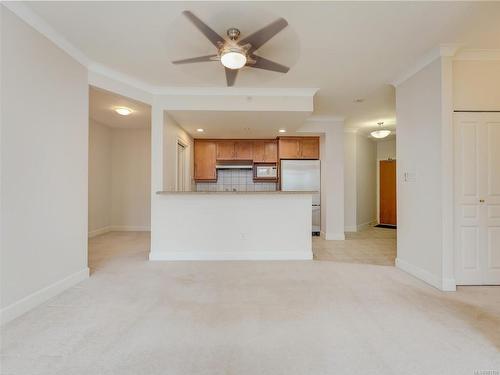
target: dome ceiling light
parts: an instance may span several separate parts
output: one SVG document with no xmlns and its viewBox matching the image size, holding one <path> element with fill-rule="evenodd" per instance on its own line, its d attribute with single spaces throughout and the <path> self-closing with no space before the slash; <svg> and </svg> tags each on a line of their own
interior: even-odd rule
<svg viewBox="0 0 500 375">
<path fill-rule="evenodd" d="M 284 18 L 280 18 L 275 21 L 240 40 L 240 30 L 234 27 L 230 28 L 226 32 L 228 39 L 226 39 L 221 36 L 191 12 L 186 10 L 183 13 L 194 25 L 217 49 L 216 53 L 209 55 L 172 61 L 173 64 L 183 64 L 205 62 L 219 61 L 225 69 L 227 86 L 233 86 L 235 82 L 239 70 L 245 66 L 260 69 L 283 73 L 287 73 L 290 68 L 257 55 L 254 53 L 289 24 Z"/>
<path fill-rule="evenodd" d="M 384 138 L 391 134 L 391 131 L 386 129 L 382 129 L 382 124 L 383 126 L 384 122 L 378 122 L 377 124 L 379 125 L 379 129 L 371 132 L 371 136 L 378 139 Z"/>
<path fill-rule="evenodd" d="M 131 114 L 133 112 L 130 108 L 124 107 L 117 107 L 116 109 L 115 107 L 115 112 L 123 116 L 127 116 Z"/>
</svg>

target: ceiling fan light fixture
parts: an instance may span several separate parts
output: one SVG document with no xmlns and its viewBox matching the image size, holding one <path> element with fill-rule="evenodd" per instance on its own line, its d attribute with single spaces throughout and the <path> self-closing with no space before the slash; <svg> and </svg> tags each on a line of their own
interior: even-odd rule
<svg viewBox="0 0 500 375">
<path fill-rule="evenodd" d="M 247 62 L 247 56 L 238 49 L 230 49 L 221 54 L 220 60 L 223 66 L 229 69 L 233 69 L 234 70 L 242 68 Z"/>
</svg>

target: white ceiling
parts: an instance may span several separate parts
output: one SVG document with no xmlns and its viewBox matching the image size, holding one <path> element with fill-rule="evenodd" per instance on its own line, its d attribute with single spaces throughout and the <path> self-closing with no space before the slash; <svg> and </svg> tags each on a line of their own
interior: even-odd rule
<svg viewBox="0 0 500 375">
<path fill-rule="evenodd" d="M 91 86 L 89 90 L 89 117 L 102 124 L 115 128 L 146 128 L 151 126 L 151 108 L 146 104 L 132 100 L 116 94 L 96 88 Z M 127 107 L 133 111 L 130 115 L 126 116 L 119 115 L 115 110 L 118 107 Z"/>
<path fill-rule="evenodd" d="M 306 112 L 301 112 L 245 111 L 169 111 L 168 113 L 189 133 L 196 138 L 274 138 L 282 134 L 277 130 L 282 129 L 287 130 L 287 135 L 294 134 L 297 129 L 302 126 L 305 120 L 310 114 Z M 199 128 L 205 129 L 203 133 L 199 133 L 195 130 Z"/>
<path fill-rule="evenodd" d="M 174 59 L 202 55 L 213 52 L 211 44 L 180 13 L 188 8 L 222 35 L 229 26 L 238 26 L 244 35 L 261 27 L 278 17 L 286 18 L 290 26 L 257 52 L 263 56 L 291 66 L 291 70 L 286 75 L 248 68 L 242 71 L 236 85 L 240 87 L 320 87 L 315 99 L 314 115 L 346 117 L 347 126 L 368 131 L 376 127 L 376 121 L 395 122 L 394 89 L 388 84 L 410 67 L 425 53 L 443 43 L 459 43 L 466 48 L 500 49 L 500 2 L 277 2 L 28 2 L 29 7 L 94 62 L 154 86 L 225 86 L 222 68 L 216 63 L 175 66 L 169 62 Z M 363 103 L 354 103 L 355 98 L 364 98 Z"/>
</svg>

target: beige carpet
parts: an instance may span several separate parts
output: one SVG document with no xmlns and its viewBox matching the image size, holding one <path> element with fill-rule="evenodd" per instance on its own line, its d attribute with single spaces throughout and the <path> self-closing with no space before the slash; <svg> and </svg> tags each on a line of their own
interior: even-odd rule
<svg viewBox="0 0 500 375">
<path fill-rule="evenodd" d="M 2 328 L 2 374 L 31 375 L 39 374 L 56 375 L 138 375 L 215 374 L 274 375 L 367 374 L 472 375 L 477 370 L 500 370 L 500 289 L 492 287 L 461 288 L 457 293 L 442 293 L 390 266 L 329 261 L 283 262 L 147 262 L 148 235 L 144 233 L 111 233 L 90 240 L 92 277 Z M 336 252 L 332 244 L 323 244 L 327 250 L 315 249 L 317 259 Z"/>
</svg>

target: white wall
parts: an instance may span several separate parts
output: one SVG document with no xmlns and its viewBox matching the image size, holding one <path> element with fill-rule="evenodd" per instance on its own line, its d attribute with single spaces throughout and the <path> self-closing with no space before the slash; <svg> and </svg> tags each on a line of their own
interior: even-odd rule
<svg viewBox="0 0 500 375">
<path fill-rule="evenodd" d="M 376 193 L 376 166 L 377 146 L 375 142 L 366 136 L 353 132 L 346 132 L 344 135 L 344 154 L 345 162 L 344 166 L 345 202 L 344 208 L 345 230 L 349 232 L 355 232 L 364 228 L 376 221 L 377 208 Z"/>
<path fill-rule="evenodd" d="M 87 201 L 88 193 L 87 178 L 88 156 L 88 93 L 87 72 L 85 68 L 2 6 L 1 35 L 1 89 L 2 93 L 1 114 L 1 232 L 1 295 L 2 323 L 10 320 L 88 276 L 87 259 Z"/>
<path fill-rule="evenodd" d="M 397 141 L 398 158 L 397 163 L 397 203 L 398 219 L 397 262 L 398 266 L 438 287 L 442 286 L 443 229 L 442 224 L 442 109 L 442 69 L 441 60 L 437 59 L 396 88 L 397 122 L 398 126 Z M 405 183 L 404 172 L 414 173 L 415 179 Z"/>
<path fill-rule="evenodd" d="M 91 120 L 89 138 L 89 237 L 112 230 L 150 230 L 150 183 L 151 133 L 149 128 L 129 129 L 112 128 Z"/>
<path fill-rule="evenodd" d="M 346 132 L 344 135 L 344 223 L 346 232 L 357 232 L 357 218 L 356 214 L 357 204 L 356 167 L 356 138 L 357 136 L 355 132 Z"/>
<path fill-rule="evenodd" d="M 111 224 L 111 198 L 112 194 L 111 187 L 111 180 L 112 160 L 111 145 L 112 133 L 111 129 L 107 126 L 90 119 L 89 124 L 89 177 L 88 181 L 89 191 L 89 206 L 88 229 L 90 235 L 99 233 L 102 230 L 106 230 Z"/>
<path fill-rule="evenodd" d="M 363 228 L 376 221 L 376 142 L 365 136 L 356 133 L 356 221 L 358 230 Z"/>
<path fill-rule="evenodd" d="M 491 110 L 496 111 L 500 110 L 500 61 L 479 61 L 460 60 L 453 62 L 453 106 L 454 110 Z"/>
<path fill-rule="evenodd" d="M 392 138 L 392 139 L 385 140 L 381 140 L 376 143 L 376 146 L 377 160 L 381 160 L 396 159 L 396 138 Z"/>
<path fill-rule="evenodd" d="M 113 230 L 149 230 L 151 213 L 150 209 L 151 191 L 151 132 L 149 128 L 133 129 L 123 129 L 113 128 L 112 133 L 112 151 L 111 224 Z"/>
<path fill-rule="evenodd" d="M 192 190 L 193 184 L 194 159 L 193 138 L 169 115 L 165 111 L 164 116 L 163 135 L 164 139 L 163 144 L 163 190 L 170 191 L 176 191 L 177 167 L 177 144 L 179 141 L 186 146 L 186 150 L 185 150 L 187 170 L 185 174 L 185 186 L 187 191 Z"/>
</svg>

